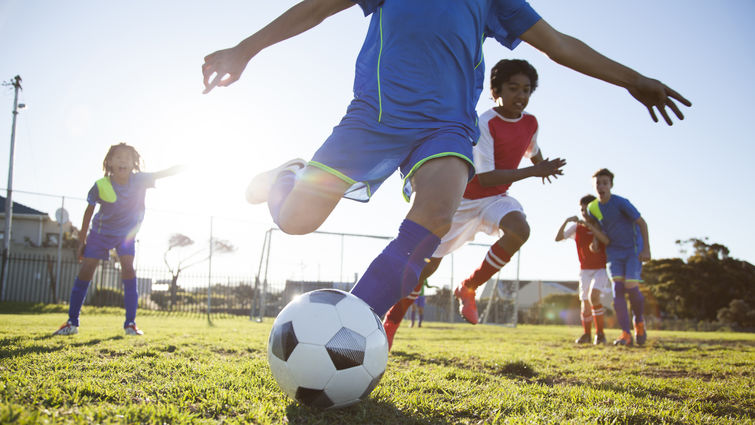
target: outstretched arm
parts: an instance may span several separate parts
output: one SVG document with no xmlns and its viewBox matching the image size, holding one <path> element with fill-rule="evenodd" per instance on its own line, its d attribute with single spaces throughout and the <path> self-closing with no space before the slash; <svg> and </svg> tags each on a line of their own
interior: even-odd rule
<svg viewBox="0 0 755 425">
<path fill-rule="evenodd" d="M 657 80 L 646 77 L 631 69 L 602 55 L 581 41 L 575 38 L 557 31 L 542 19 L 521 35 L 520 38 L 546 54 L 550 58 L 560 64 L 587 75 L 627 89 L 632 96 L 647 108 L 654 122 L 658 121 L 654 108 L 660 113 L 668 125 L 673 124 L 665 108 L 670 108 L 680 121 L 685 117 L 673 99 L 687 106 L 691 106 L 691 102 L 678 93 Z"/>
<path fill-rule="evenodd" d="M 564 233 L 566 227 L 568 223 L 573 222 L 578 222 L 579 220 L 577 216 L 572 216 L 567 218 L 566 218 L 560 227 L 557 233 L 555 240 L 557 242 L 558 242 L 567 238 L 566 237 Z"/>
<path fill-rule="evenodd" d="M 153 175 L 155 179 L 160 179 L 162 178 L 171 176 L 183 171 L 187 168 L 183 165 L 177 165 L 160 171 L 154 172 Z"/>
<path fill-rule="evenodd" d="M 562 169 L 566 163 L 566 159 L 556 158 L 552 160 L 548 159 L 542 159 L 542 155 L 538 152 L 539 158 L 538 162 L 533 156 L 534 166 L 516 169 L 496 169 L 488 172 L 477 174 L 479 181 L 482 186 L 495 186 L 508 184 L 530 177 L 540 177 L 546 179 L 550 182 L 549 176 L 557 177 L 555 176 L 564 174 Z"/>
<path fill-rule="evenodd" d="M 205 89 L 203 93 L 207 93 L 217 86 L 228 86 L 239 79 L 249 61 L 262 50 L 272 45 L 306 31 L 318 25 L 326 18 L 356 4 L 351 0 L 304 0 L 292 7 L 266 26 L 241 42 L 237 46 L 227 49 L 217 51 L 205 57 L 205 62 L 202 67 Z"/>
</svg>

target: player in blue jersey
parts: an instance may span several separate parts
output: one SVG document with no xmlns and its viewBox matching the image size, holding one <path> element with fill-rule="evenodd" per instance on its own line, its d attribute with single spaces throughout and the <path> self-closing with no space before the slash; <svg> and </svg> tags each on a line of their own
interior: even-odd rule
<svg viewBox="0 0 755 425">
<path fill-rule="evenodd" d="M 604 168 L 593 174 L 594 183 L 598 198 L 588 204 L 589 215 L 598 221 L 602 230 L 609 240 L 605 250 L 609 274 L 614 286 L 614 307 L 622 333 L 620 337 L 614 341 L 614 345 L 632 345 L 632 339 L 626 296 L 630 299 L 634 321 L 635 337 L 638 344 L 643 345 L 647 338 L 644 322 L 644 298 L 639 288 L 641 278 L 642 262 L 650 260 L 651 256 L 649 244 L 648 226 L 636 208 L 627 199 L 611 193 L 614 176 L 612 172 Z"/>
<path fill-rule="evenodd" d="M 111 249 L 115 248 L 119 257 L 124 288 L 124 300 L 126 315 L 124 329 L 127 335 L 140 335 L 144 333 L 134 324 L 138 302 L 137 280 L 133 264 L 135 253 L 135 236 L 144 217 L 146 189 L 154 187 L 155 180 L 178 173 L 182 167 L 177 166 L 159 172 L 149 173 L 140 172 L 141 158 L 135 147 L 122 143 L 110 147 L 103 162 L 105 177 L 97 180 L 90 190 L 87 197 L 88 206 L 85 211 L 81 228 L 78 256 L 82 263 L 70 295 L 69 306 L 69 319 L 53 334 L 58 335 L 70 335 L 78 333 L 80 311 L 86 295 L 88 287 L 100 260 L 107 260 Z M 98 212 L 92 218 L 96 204 L 100 205 Z"/>
<path fill-rule="evenodd" d="M 512 50 L 522 39 L 542 51 L 555 61 L 583 73 L 625 88 L 650 111 L 652 118 L 657 121 L 656 109 L 670 125 L 667 106 L 682 120 L 683 116 L 673 99 L 689 106 L 687 99 L 665 86 L 601 55 L 583 43 L 553 29 L 523 0 L 303 0 L 236 46 L 207 55 L 202 68 L 206 92 L 237 81 L 251 59 L 263 49 L 314 27 L 330 16 L 358 4 L 366 15 L 372 15 L 367 36 L 357 59 L 353 98 L 343 119 L 309 162 L 297 158 L 254 178 L 246 195 L 250 203 L 267 203 L 274 221 L 288 234 L 306 234 L 318 229 L 343 197 L 366 201 L 397 168 L 402 172 L 405 199 L 414 191 L 414 200 L 397 236 L 372 263 L 352 291 L 381 315 L 412 290 L 424 265 L 448 230 L 467 183 L 475 171 L 470 154 L 478 136 L 475 108 L 483 83 L 482 41 L 490 36 Z"/>
</svg>

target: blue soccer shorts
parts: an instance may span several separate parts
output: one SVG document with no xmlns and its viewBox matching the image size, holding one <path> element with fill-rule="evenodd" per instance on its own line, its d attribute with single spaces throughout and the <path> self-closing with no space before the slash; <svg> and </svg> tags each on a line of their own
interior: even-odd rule
<svg viewBox="0 0 755 425">
<path fill-rule="evenodd" d="M 621 280 L 628 282 L 642 282 L 641 275 L 642 267 L 642 263 L 639 259 L 638 253 L 633 250 L 627 250 L 626 252 L 619 255 L 612 255 L 607 264 L 607 267 L 612 281 Z"/>
<path fill-rule="evenodd" d="M 446 156 L 456 156 L 469 163 L 469 178 L 473 178 L 474 170 L 472 156 L 473 140 L 460 128 L 449 126 L 438 128 L 421 128 L 403 129 L 390 127 L 371 119 L 362 119 L 354 115 L 346 115 L 322 146 L 317 150 L 309 164 L 332 174 L 351 184 L 344 197 L 364 202 L 368 201 L 386 179 L 399 168 L 404 183 L 403 188 L 404 198 L 408 201 L 412 192 L 410 180 L 414 172 L 425 162 L 431 159 Z"/>
<path fill-rule="evenodd" d="M 135 239 L 127 236 L 120 236 L 106 235 L 90 232 L 87 238 L 83 256 L 86 258 L 91 258 L 103 260 L 108 260 L 110 249 L 115 248 L 119 257 L 125 255 L 135 256 Z"/>
</svg>

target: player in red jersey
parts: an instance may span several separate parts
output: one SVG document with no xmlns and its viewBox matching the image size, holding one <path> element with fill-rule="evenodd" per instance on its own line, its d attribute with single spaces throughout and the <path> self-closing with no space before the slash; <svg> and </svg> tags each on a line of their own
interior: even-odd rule
<svg viewBox="0 0 755 425">
<path fill-rule="evenodd" d="M 518 201 L 506 193 L 513 182 L 530 177 L 540 177 L 549 181 L 551 176 L 561 175 L 565 160 L 558 158 L 552 160 L 544 159 L 537 143 L 538 123 L 534 116 L 524 112 L 532 92 L 537 86 L 538 78 L 536 70 L 525 60 L 500 60 L 491 71 L 491 91 L 497 105 L 481 115 L 479 124 L 481 136 L 472 153 L 477 174 L 467 185 L 461 204 L 453 216 L 451 228 L 444 237 L 420 275 L 420 282 L 424 282 L 436 270 L 444 256 L 473 240 L 478 232 L 499 236 L 503 232 L 502 236 L 490 249 L 480 267 L 475 271 L 455 289 L 454 294 L 460 301 L 460 313 L 469 323 L 476 324 L 478 320 L 475 298 L 475 289 L 495 274 L 528 239 L 530 230 L 522 207 Z M 386 315 L 384 326 L 391 342 L 400 322 L 413 300 L 404 297 Z M 530 158 L 534 166 L 518 169 L 519 164 L 524 157 Z"/>
<path fill-rule="evenodd" d="M 579 344 L 589 343 L 591 339 L 591 328 L 594 320 L 596 331 L 594 345 L 605 344 L 606 340 L 604 332 L 604 315 L 605 309 L 601 303 L 601 295 L 605 293 L 612 293 L 611 284 L 606 269 L 606 261 L 605 246 L 610 242 L 608 238 L 590 217 L 587 211 L 588 204 L 596 198 L 592 195 L 586 195 L 580 199 L 580 207 L 582 219 L 575 216 L 570 217 L 565 220 L 559 229 L 555 239 L 557 242 L 569 238 L 574 238 L 581 267 L 580 272 L 579 289 L 581 304 L 581 321 L 585 332 L 575 342 Z"/>
</svg>

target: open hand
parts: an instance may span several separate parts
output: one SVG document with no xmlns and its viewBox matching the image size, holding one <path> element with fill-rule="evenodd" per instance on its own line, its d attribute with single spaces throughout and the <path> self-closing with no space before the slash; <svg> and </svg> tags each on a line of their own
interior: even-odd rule
<svg viewBox="0 0 755 425">
<path fill-rule="evenodd" d="M 540 177 L 542 178 L 543 184 L 545 184 L 546 180 L 551 183 L 550 177 L 558 178 L 558 175 L 563 175 L 563 171 L 562 169 L 566 163 L 566 159 L 556 158 L 552 160 L 547 158 L 533 165 L 533 176 Z"/>
<path fill-rule="evenodd" d="M 674 125 L 666 110 L 666 106 L 672 110 L 679 120 L 683 120 L 684 116 L 678 106 L 673 99 L 677 100 L 687 107 L 691 106 L 691 102 L 675 91 L 659 81 L 645 77 L 641 77 L 639 81 L 633 86 L 627 88 L 631 95 L 641 103 L 646 106 L 654 122 L 659 122 L 654 109 L 657 109 L 668 125 Z"/>
<path fill-rule="evenodd" d="M 220 50 L 208 55 L 204 58 L 205 62 L 202 66 L 203 80 L 205 88 L 203 94 L 209 93 L 216 86 L 224 87 L 233 83 L 239 79 L 245 68 L 251 58 L 242 54 L 241 49 L 238 47 Z"/>
</svg>

